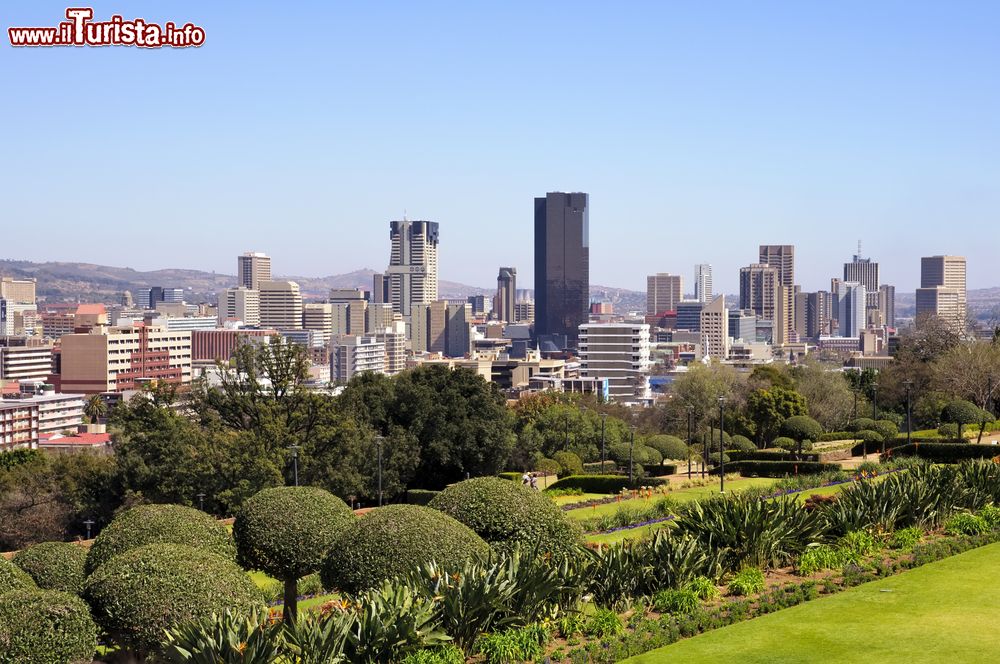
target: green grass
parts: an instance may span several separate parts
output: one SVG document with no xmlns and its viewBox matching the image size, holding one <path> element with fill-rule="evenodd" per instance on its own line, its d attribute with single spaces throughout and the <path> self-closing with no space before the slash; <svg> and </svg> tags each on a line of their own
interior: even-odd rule
<svg viewBox="0 0 1000 664">
<path fill-rule="evenodd" d="M 272 584 L 277 582 L 276 580 L 264 573 L 259 571 L 248 571 L 247 573 L 258 588 L 262 589 Z"/>
<path fill-rule="evenodd" d="M 995 629 L 995 620 L 1000 610 L 1000 579 L 993 571 L 1000 568 L 1000 544 L 993 544 L 885 579 L 746 622 L 723 628 L 626 660 L 634 664 L 655 664 L 670 662 L 739 662 L 743 663 L 826 662 L 850 663 L 893 662 L 946 662 L 952 663 L 992 661 L 1000 647 L 1000 631 Z"/>
<path fill-rule="evenodd" d="M 641 527 L 604 534 L 585 535 L 586 542 L 606 545 L 619 543 L 629 539 L 635 539 L 644 537 L 651 534 L 657 530 L 667 526 L 669 522 L 662 522 Z"/>
<path fill-rule="evenodd" d="M 556 496 L 554 497 L 550 496 L 550 498 L 555 504 L 559 506 L 604 498 L 608 494 L 588 493 L 583 494 Z"/>
</svg>

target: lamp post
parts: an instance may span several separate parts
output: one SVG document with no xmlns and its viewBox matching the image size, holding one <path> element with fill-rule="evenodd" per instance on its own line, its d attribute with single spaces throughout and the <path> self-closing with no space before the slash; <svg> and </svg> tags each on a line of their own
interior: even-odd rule
<svg viewBox="0 0 1000 664">
<path fill-rule="evenodd" d="M 707 479 L 707 466 L 710 456 L 710 452 L 711 432 L 710 428 L 703 438 L 703 453 L 702 476 L 703 479 Z"/>
<path fill-rule="evenodd" d="M 719 423 L 720 425 L 720 492 L 724 494 L 724 479 L 725 475 L 724 456 L 724 410 L 725 396 L 718 396 L 720 419 Z"/>
<path fill-rule="evenodd" d="M 872 418 L 875 423 L 878 420 L 877 415 L 877 384 L 873 381 L 872 388 L 872 403 L 873 409 L 872 414 Z M 883 437 L 881 449 L 881 455 L 884 456 L 886 452 L 886 443 L 884 435 Z"/>
<path fill-rule="evenodd" d="M 294 486 L 299 486 L 298 475 L 298 454 L 299 446 L 294 444 L 289 447 L 292 454 Z"/>
<path fill-rule="evenodd" d="M 91 540 L 91 527 L 95 523 L 92 519 L 88 519 L 83 522 L 86 528 L 86 540 Z"/>
<path fill-rule="evenodd" d="M 634 448 L 634 440 L 635 426 L 633 425 L 630 430 L 629 466 L 629 488 L 631 489 L 634 483 L 634 464 L 633 460 Z"/>
<path fill-rule="evenodd" d="M 908 379 L 904 381 L 906 397 L 906 410 L 907 442 L 908 445 L 912 443 L 911 405 L 911 390 L 913 383 L 912 379 Z"/>
<path fill-rule="evenodd" d="M 601 472 L 603 473 L 605 469 L 606 453 L 606 421 L 607 413 L 601 413 Z"/>
<path fill-rule="evenodd" d="M 377 462 L 378 466 L 377 471 L 377 480 L 378 502 L 380 508 L 383 504 L 382 471 L 383 457 L 382 451 L 383 449 L 383 436 L 379 435 L 376 435 L 377 457 Z"/>
<path fill-rule="evenodd" d="M 568 450 L 569 440 L 569 418 L 567 413 L 564 417 L 564 451 Z"/>
<path fill-rule="evenodd" d="M 200 510 L 204 512 L 204 499 L 206 495 L 204 492 L 200 492 L 196 496 L 199 500 Z"/>
<path fill-rule="evenodd" d="M 688 418 L 687 422 L 688 426 L 687 432 L 688 458 L 688 476 L 690 481 L 692 474 L 691 454 L 692 438 L 692 429 L 693 409 L 690 407 L 687 408 L 688 414 Z"/>
</svg>

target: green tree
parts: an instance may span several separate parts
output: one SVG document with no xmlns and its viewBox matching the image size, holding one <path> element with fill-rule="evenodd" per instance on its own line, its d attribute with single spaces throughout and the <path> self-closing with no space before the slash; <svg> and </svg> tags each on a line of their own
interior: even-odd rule
<svg viewBox="0 0 1000 664">
<path fill-rule="evenodd" d="M 96 394 L 89 397 L 85 403 L 84 408 L 84 415 L 90 419 L 91 424 L 97 424 L 101 419 L 106 417 L 108 413 L 108 405 L 101 395 Z"/>
<path fill-rule="evenodd" d="M 803 396 L 793 391 L 779 387 L 773 387 L 769 389 L 758 389 L 750 394 L 747 404 L 747 416 L 753 427 L 756 440 L 759 445 L 766 443 L 776 436 L 783 422 L 787 419 L 794 416 L 807 415 L 808 411 L 807 402 Z"/>
</svg>

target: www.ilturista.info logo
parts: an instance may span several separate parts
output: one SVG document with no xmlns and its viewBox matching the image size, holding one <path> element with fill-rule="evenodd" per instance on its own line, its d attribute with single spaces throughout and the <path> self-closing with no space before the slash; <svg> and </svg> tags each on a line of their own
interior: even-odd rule
<svg viewBox="0 0 1000 664">
<path fill-rule="evenodd" d="M 168 22 L 163 25 L 148 23 L 142 18 L 126 20 L 120 15 L 114 15 L 106 22 L 93 22 L 94 10 L 88 7 L 67 8 L 65 14 L 68 20 L 61 22 L 55 27 L 8 27 L 8 34 L 11 45 L 16 47 L 89 46 L 134 46 L 146 48 L 170 48 L 200 47 L 205 41 L 205 30 L 189 22 L 179 27 L 173 22 Z"/>
</svg>

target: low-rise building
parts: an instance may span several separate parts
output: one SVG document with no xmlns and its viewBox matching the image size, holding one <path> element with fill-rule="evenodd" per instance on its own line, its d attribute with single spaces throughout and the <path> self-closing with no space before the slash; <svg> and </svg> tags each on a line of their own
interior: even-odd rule
<svg viewBox="0 0 1000 664">
<path fill-rule="evenodd" d="M 84 418 L 84 412 L 85 394 L 63 394 L 44 389 L 35 395 L 23 394 L 15 399 L 3 399 L 0 403 L 18 405 L 29 407 L 33 406 L 37 408 L 38 414 L 38 431 L 42 434 L 58 433 L 66 431 L 76 432 L 83 422 Z"/>
<path fill-rule="evenodd" d="M 339 383 L 346 383 L 357 374 L 366 372 L 385 373 L 386 355 L 385 344 L 374 337 L 368 337 L 357 335 L 345 335 L 334 340 L 331 345 L 331 381 Z"/>
<path fill-rule="evenodd" d="M 0 451 L 7 451 L 15 449 L 37 449 L 39 440 L 39 413 L 38 406 L 32 404 L 8 403 L 4 400 L 0 400 Z"/>
</svg>

